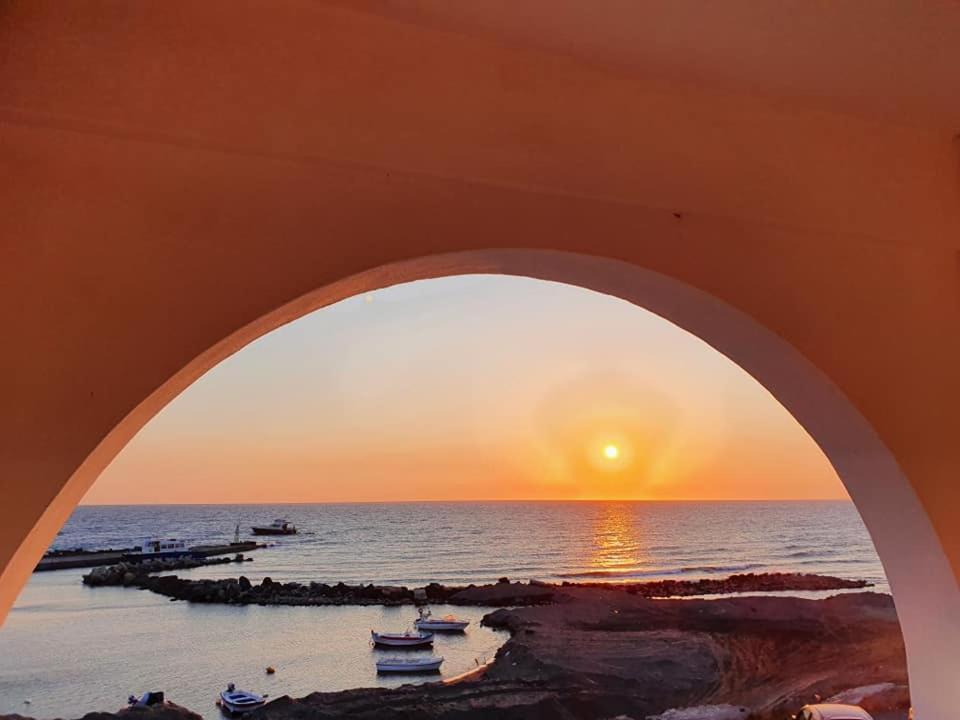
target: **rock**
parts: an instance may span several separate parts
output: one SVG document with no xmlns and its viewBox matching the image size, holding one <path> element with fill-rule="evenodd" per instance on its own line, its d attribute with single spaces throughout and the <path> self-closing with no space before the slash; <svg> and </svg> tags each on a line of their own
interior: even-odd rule
<svg viewBox="0 0 960 720">
<path fill-rule="evenodd" d="M 200 715 L 180 706 L 170 702 L 166 702 L 162 704 L 146 707 L 128 707 L 114 713 L 108 712 L 96 712 L 85 714 L 81 720 L 204 720 Z M 0 715 L 0 720 L 33 720 L 16 714 L 14 715 Z"/>
<path fill-rule="evenodd" d="M 250 590 L 252 588 L 252 584 L 248 578 L 244 576 L 240 576 L 238 581 L 240 589 L 245 592 Z"/>
<path fill-rule="evenodd" d="M 647 720 L 743 720 L 749 716 L 748 708 L 729 705 L 709 705 L 677 709 L 672 709 L 655 716 L 647 716 Z"/>
<path fill-rule="evenodd" d="M 507 584 L 511 583 L 508 577 L 502 577 L 498 579 L 498 583 L 503 584 Z"/>
<path fill-rule="evenodd" d="M 413 592 L 413 598 L 415 602 L 420 603 L 424 603 L 428 600 L 426 590 L 423 588 L 416 588 Z"/>
</svg>

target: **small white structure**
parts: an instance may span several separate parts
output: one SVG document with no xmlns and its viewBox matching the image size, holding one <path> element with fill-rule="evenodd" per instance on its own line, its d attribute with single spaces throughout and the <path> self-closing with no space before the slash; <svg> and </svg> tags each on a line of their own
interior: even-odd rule
<svg viewBox="0 0 960 720">
<path fill-rule="evenodd" d="M 797 720 L 873 720 L 870 714 L 858 706 L 828 703 L 804 706 L 796 716 Z"/>
</svg>

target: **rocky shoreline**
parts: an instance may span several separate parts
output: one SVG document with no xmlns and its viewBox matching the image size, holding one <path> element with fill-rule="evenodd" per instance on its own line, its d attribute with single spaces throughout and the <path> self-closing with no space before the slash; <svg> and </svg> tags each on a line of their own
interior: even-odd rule
<svg viewBox="0 0 960 720">
<path fill-rule="evenodd" d="M 251 715 L 249 720 L 484 720 L 652 719 L 674 708 L 711 708 L 706 716 L 780 720 L 805 703 L 843 693 L 873 712 L 899 710 L 902 718 L 909 703 L 904 648 L 891 596 L 867 592 L 842 594 L 822 600 L 754 596 L 716 599 L 654 600 L 618 588 L 554 586 L 552 603 L 499 609 L 484 616 L 483 624 L 510 631 L 510 637 L 483 673 L 454 682 L 312 694 L 302 698 L 279 697 Z M 85 720 L 141 717 L 128 712 L 88 715 Z M 178 720 L 170 714 L 148 720 Z M 179 720 L 195 720 L 184 712 Z"/>
<path fill-rule="evenodd" d="M 781 591 L 822 591 L 846 589 L 863 589 L 870 586 L 868 582 L 820 575 L 788 573 L 740 574 L 723 579 L 681 580 L 611 584 L 591 583 L 570 583 L 554 584 L 535 581 L 520 583 L 502 577 L 499 582 L 486 585 L 448 586 L 435 583 L 412 589 L 404 586 L 331 584 L 321 583 L 274 582 L 268 577 L 255 584 L 245 577 L 214 580 L 181 578 L 175 575 L 156 575 L 162 572 L 207 564 L 212 562 L 183 560 L 119 565 L 97 568 L 82 578 L 85 585 L 92 586 L 122 586 L 148 590 L 172 599 L 198 603 L 316 606 L 343 605 L 384 605 L 389 606 L 434 603 L 488 607 L 540 605 L 553 602 L 558 594 L 572 588 L 593 588 L 606 591 L 616 591 L 647 598 L 662 598 Z"/>
<path fill-rule="evenodd" d="M 83 584 L 91 587 L 108 586 L 141 587 L 141 583 L 157 573 L 208 566 L 247 562 L 251 561 L 241 553 L 231 557 L 196 558 L 190 557 L 170 559 L 158 559 L 135 562 L 123 562 L 107 566 L 96 567 L 89 573 L 82 577 Z"/>
</svg>

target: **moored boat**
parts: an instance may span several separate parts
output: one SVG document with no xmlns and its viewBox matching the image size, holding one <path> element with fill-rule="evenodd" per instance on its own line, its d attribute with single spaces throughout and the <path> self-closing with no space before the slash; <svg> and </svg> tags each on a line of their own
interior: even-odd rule
<svg viewBox="0 0 960 720">
<path fill-rule="evenodd" d="M 230 683 L 226 690 L 220 692 L 220 702 L 221 708 L 232 714 L 242 714 L 253 710 L 263 706 L 266 702 L 266 696 L 262 696 L 258 694 L 242 690 L 237 690 L 234 684 Z"/>
<path fill-rule="evenodd" d="M 285 519 L 279 518 L 273 521 L 270 525 L 264 526 L 254 526 L 251 528 L 254 535 L 292 535 L 298 532 L 296 526 Z"/>
<path fill-rule="evenodd" d="M 128 706 L 133 707 L 150 707 L 158 705 L 166 705 L 165 698 L 163 691 L 153 691 L 145 693 L 138 698 L 135 694 L 128 697 Z"/>
<path fill-rule="evenodd" d="M 377 673 L 409 673 L 438 672 L 444 659 L 441 655 L 419 658 L 386 658 L 376 661 Z"/>
<path fill-rule="evenodd" d="M 461 620 L 451 615 L 447 615 L 439 618 L 433 617 L 431 611 L 425 608 L 420 608 L 418 617 L 414 624 L 419 630 L 434 631 L 444 631 L 463 632 L 470 623 L 470 620 Z"/>
<path fill-rule="evenodd" d="M 394 647 L 403 647 L 412 648 L 430 646 L 433 642 L 433 633 L 420 631 L 408 631 L 401 633 L 381 633 L 371 630 L 371 639 L 375 645 Z"/>
<path fill-rule="evenodd" d="M 137 561 L 186 557 L 193 554 L 184 541 L 171 538 L 167 539 L 151 539 L 144 541 L 139 549 L 133 552 L 124 554 L 121 559 L 129 561 Z"/>
</svg>

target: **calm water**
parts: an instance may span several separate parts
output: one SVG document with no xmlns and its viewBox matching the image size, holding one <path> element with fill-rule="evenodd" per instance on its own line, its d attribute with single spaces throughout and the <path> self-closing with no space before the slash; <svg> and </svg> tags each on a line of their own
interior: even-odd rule
<svg viewBox="0 0 960 720">
<path fill-rule="evenodd" d="M 301 528 L 302 535 L 276 539 L 270 548 L 252 553 L 242 572 L 255 581 L 267 575 L 275 580 L 367 582 L 406 584 L 487 582 L 502 577 L 551 580 L 634 580 L 723 576 L 738 572 L 803 571 L 866 579 L 888 592 L 880 563 L 855 508 L 848 502 L 677 503 L 507 503 L 356 505 L 79 507 L 53 544 L 55 548 L 127 547 L 149 536 L 175 536 L 194 543 L 230 540 L 237 522 L 246 536 L 251 523 L 287 517 Z M 19 712 L 40 717 L 78 717 L 87 711 L 117 708 L 128 694 L 162 688 L 171 699 L 214 718 L 213 697 L 229 681 L 273 696 L 408 682 L 410 678 L 378 679 L 367 639 L 370 628 L 403 629 L 413 620 L 412 608 L 309 608 L 205 606 L 171 602 L 150 593 L 118 588 L 84 588 L 78 570 L 35 574 L 0 632 L 0 712 Z M 447 676 L 461 673 L 494 654 L 506 636 L 480 627 L 476 621 L 465 636 L 443 638 L 437 646 Z M 231 577 L 241 572 L 236 565 L 182 571 L 182 576 Z M 483 609 L 435 607 L 480 621 Z M 267 664 L 278 667 L 276 676 L 263 675 Z"/>
</svg>

